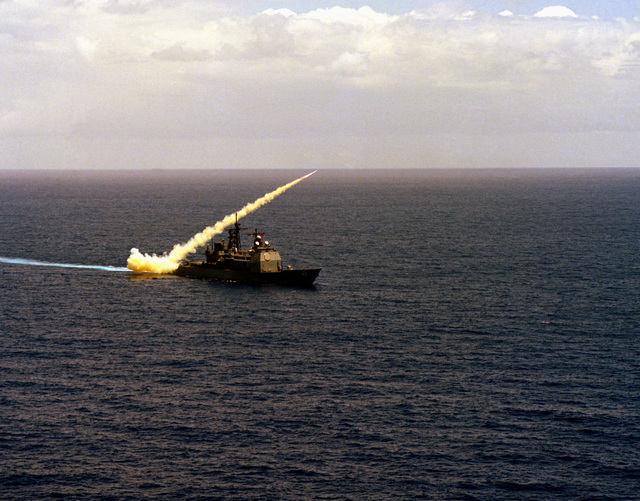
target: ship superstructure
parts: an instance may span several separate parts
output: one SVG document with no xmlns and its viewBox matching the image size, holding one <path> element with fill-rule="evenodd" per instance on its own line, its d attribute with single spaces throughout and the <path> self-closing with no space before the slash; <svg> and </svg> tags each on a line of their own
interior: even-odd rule
<svg viewBox="0 0 640 501">
<path fill-rule="evenodd" d="M 241 232 L 247 229 L 241 227 L 236 218 L 235 224 L 228 231 L 228 241 L 213 242 L 212 247 L 208 246 L 205 252 L 205 261 L 197 262 L 187 260 L 182 262 L 174 274 L 188 277 L 230 282 L 269 283 L 298 286 L 311 286 L 320 272 L 319 268 L 307 269 L 294 269 L 289 266 L 284 270 L 280 253 L 264 239 L 264 234 L 256 230 L 250 234 L 253 238 L 253 246 L 248 249 L 242 249 Z"/>
</svg>

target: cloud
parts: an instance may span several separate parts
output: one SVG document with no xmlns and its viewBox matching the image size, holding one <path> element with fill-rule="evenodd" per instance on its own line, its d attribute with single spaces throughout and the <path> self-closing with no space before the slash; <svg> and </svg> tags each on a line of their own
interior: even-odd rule
<svg viewBox="0 0 640 501">
<path fill-rule="evenodd" d="M 367 149 L 391 140 L 415 151 L 415 158 L 424 158 L 424 151 L 436 149 L 443 135 L 489 137 L 555 134 L 581 136 L 622 131 L 626 136 L 640 132 L 640 24 L 636 21 L 610 21 L 580 17 L 564 7 L 550 7 L 529 18 L 506 11 L 496 15 L 471 10 L 461 2 L 446 3 L 400 15 L 390 15 L 365 7 L 355 9 L 336 7 L 296 13 L 289 9 L 267 9 L 257 14 L 244 14 L 230 3 L 199 0 L 168 2 L 160 0 L 92 0 L 73 2 L 48 0 L 43 2 L 0 2 L 0 84 L 5 91 L 0 99 L 0 147 L 11 144 L 14 158 L 5 157 L 4 164 L 21 161 L 17 144 L 38 145 L 37 138 L 57 138 L 75 152 L 59 160 L 61 164 L 107 158 L 105 142 L 139 141 L 141 145 L 161 137 L 165 149 L 190 141 L 207 141 L 230 153 L 229 144 L 249 144 L 253 141 L 289 152 L 295 143 L 325 148 L 334 140 L 346 150 L 341 153 L 349 164 Z M 203 147 L 201 157 L 191 151 L 191 166 L 202 166 L 211 152 Z M 103 150 L 91 150 L 102 140 Z"/>
<path fill-rule="evenodd" d="M 178 42 L 169 47 L 152 52 L 151 56 L 155 58 L 170 61 L 204 61 L 212 59 L 212 55 L 207 49 L 201 49 L 197 50 L 186 47 L 179 42 Z"/>
<path fill-rule="evenodd" d="M 143 14 L 149 11 L 149 10 L 153 5 L 153 0 L 107 0 L 101 8 L 106 12 L 112 14 Z"/>
<path fill-rule="evenodd" d="M 347 53 L 345 52 L 339 56 L 339 58 L 332 63 L 331 68 L 334 71 L 338 74 L 348 77 L 355 76 L 363 76 L 370 73 L 367 55 L 358 53 Z"/>
<path fill-rule="evenodd" d="M 96 43 L 89 39 L 84 36 L 80 36 L 76 38 L 76 43 L 78 51 L 89 61 L 93 60 L 97 49 Z"/>
<path fill-rule="evenodd" d="M 578 17 L 573 11 L 566 7 L 562 6 L 551 6 L 545 8 L 534 14 L 534 18 L 574 18 Z"/>
<path fill-rule="evenodd" d="M 320 21 L 328 25 L 337 24 L 355 27 L 374 27 L 384 25 L 398 18 L 396 16 L 392 16 L 382 13 L 378 13 L 366 6 L 359 9 L 345 8 L 336 6 L 328 9 L 318 9 L 301 16 L 304 19 L 311 19 Z"/>
</svg>

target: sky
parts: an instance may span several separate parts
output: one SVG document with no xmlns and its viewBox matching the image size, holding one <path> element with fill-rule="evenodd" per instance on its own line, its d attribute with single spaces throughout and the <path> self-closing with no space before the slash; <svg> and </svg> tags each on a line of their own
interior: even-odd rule
<svg viewBox="0 0 640 501">
<path fill-rule="evenodd" d="M 212 169 L 445 168 L 640 167 L 640 1 L 512 0 L 497 1 L 263 0 L 0 0 L 0 169 Z"/>
</svg>

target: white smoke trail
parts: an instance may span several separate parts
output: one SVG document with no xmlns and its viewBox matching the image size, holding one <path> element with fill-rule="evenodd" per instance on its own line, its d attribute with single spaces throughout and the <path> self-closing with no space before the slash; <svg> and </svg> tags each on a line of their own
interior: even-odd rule
<svg viewBox="0 0 640 501">
<path fill-rule="evenodd" d="M 183 259 L 188 255 L 196 251 L 198 247 L 205 245 L 211 238 L 221 233 L 229 226 L 235 223 L 237 215 L 238 220 L 258 209 L 301 181 L 307 178 L 317 171 L 314 171 L 308 174 L 274 190 L 246 205 L 236 213 L 228 215 L 214 225 L 206 228 L 201 232 L 192 237 L 186 244 L 176 244 L 169 254 L 159 256 L 155 254 L 143 254 L 136 248 L 132 248 L 130 256 L 127 261 L 127 268 L 136 272 L 165 273 L 170 273 L 176 270 Z"/>
</svg>

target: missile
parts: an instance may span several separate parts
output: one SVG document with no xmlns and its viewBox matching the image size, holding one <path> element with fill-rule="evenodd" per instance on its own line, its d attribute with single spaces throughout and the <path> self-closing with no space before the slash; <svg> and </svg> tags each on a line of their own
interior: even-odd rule
<svg viewBox="0 0 640 501">
<path fill-rule="evenodd" d="M 298 183 L 314 174 L 316 170 L 268 193 L 251 203 L 246 204 L 243 208 L 217 222 L 215 225 L 207 227 L 201 232 L 195 235 L 186 244 L 176 244 L 170 253 L 161 256 L 155 255 L 143 254 L 136 248 L 131 248 L 131 254 L 127 262 L 128 269 L 136 272 L 171 273 L 177 269 L 182 259 L 210 240 L 214 236 L 220 234 L 227 227 L 232 225 L 240 219 L 258 209 Z"/>
</svg>

